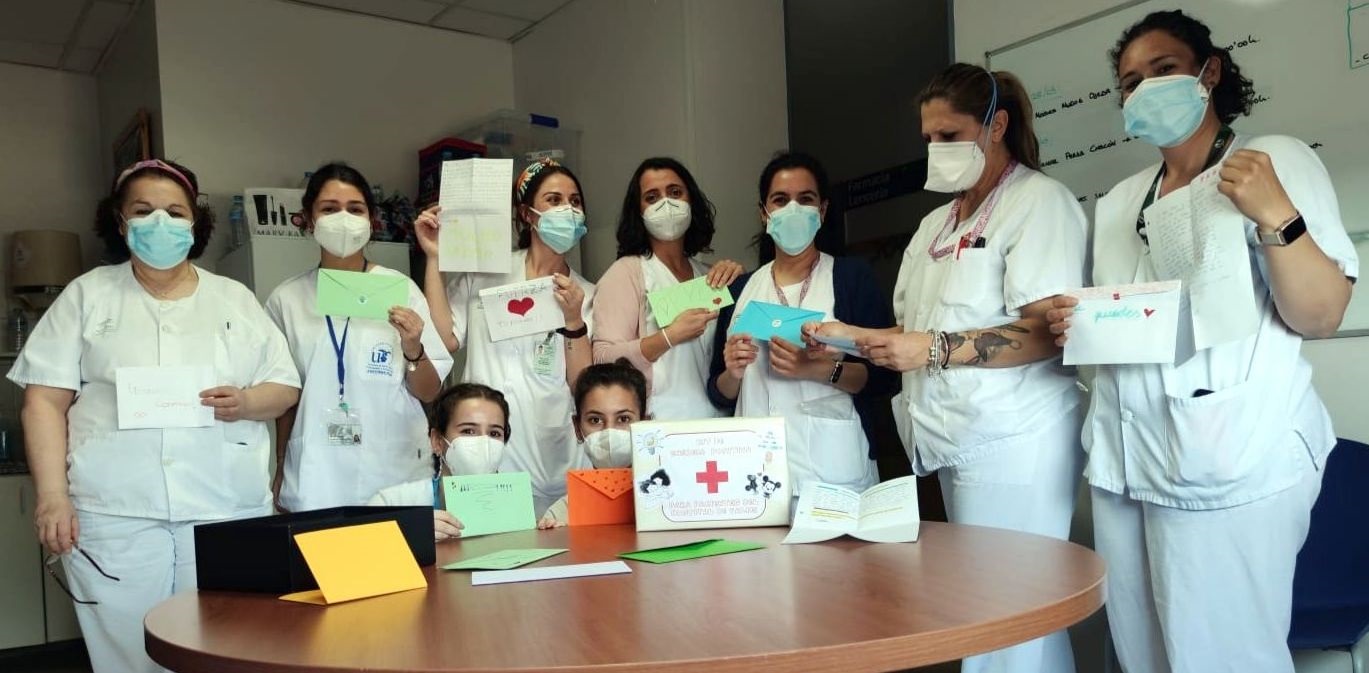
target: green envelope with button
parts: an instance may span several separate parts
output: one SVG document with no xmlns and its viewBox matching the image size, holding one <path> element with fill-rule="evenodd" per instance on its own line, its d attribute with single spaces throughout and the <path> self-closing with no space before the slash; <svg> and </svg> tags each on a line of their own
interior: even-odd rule
<svg viewBox="0 0 1369 673">
<path fill-rule="evenodd" d="M 826 313 L 765 302 L 753 301 L 748 303 L 731 327 L 728 335 L 741 334 L 749 334 L 754 340 L 767 341 L 776 336 L 792 344 L 802 345 L 801 329 L 803 324 L 810 322 L 822 322 Z"/>
<path fill-rule="evenodd" d="M 352 317 L 379 320 L 388 320 L 389 309 L 394 306 L 409 306 L 409 281 L 407 277 L 385 274 L 319 269 L 316 306 L 319 314 L 323 316 Z"/>
</svg>

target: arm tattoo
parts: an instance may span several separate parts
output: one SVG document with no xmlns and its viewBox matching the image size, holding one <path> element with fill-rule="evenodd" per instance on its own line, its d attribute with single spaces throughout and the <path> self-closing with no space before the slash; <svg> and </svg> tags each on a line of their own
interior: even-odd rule
<svg viewBox="0 0 1369 673">
<path fill-rule="evenodd" d="M 1029 330 L 1014 324 L 1008 324 L 994 328 L 975 331 L 971 331 L 973 338 L 964 333 L 952 333 L 947 335 L 950 351 L 954 352 L 967 342 L 971 342 L 976 354 L 965 363 L 972 366 L 987 363 L 995 357 L 1004 349 L 1019 350 L 1024 346 L 1019 335 L 1030 334 Z"/>
</svg>

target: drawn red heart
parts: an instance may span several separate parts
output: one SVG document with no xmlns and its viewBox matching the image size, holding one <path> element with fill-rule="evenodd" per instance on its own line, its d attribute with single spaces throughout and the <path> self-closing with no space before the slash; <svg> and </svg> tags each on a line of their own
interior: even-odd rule
<svg viewBox="0 0 1369 673">
<path fill-rule="evenodd" d="M 519 299 L 509 300 L 507 306 L 507 310 L 511 313 L 521 316 L 525 316 L 534 306 L 535 303 L 532 297 L 526 297 Z"/>
<path fill-rule="evenodd" d="M 1155 309 L 1148 308 L 1144 308 L 1146 309 L 1143 309 L 1144 313 L 1147 318 L 1151 316 L 1155 311 Z"/>
<path fill-rule="evenodd" d="M 715 305 L 720 305 L 721 303 L 721 298 L 719 297 L 715 297 L 711 302 Z"/>
<path fill-rule="evenodd" d="M 1120 300 L 1120 293 L 1114 293 L 1113 295 L 1113 299 L 1116 300 Z"/>
</svg>

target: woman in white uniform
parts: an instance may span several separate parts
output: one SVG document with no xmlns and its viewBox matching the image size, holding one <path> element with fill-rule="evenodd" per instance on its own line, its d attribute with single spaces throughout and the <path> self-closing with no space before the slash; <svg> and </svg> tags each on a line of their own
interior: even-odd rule
<svg viewBox="0 0 1369 673">
<path fill-rule="evenodd" d="M 900 326 L 888 331 L 856 330 L 829 323 L 818 334 L 853 337 L 871 362 L 903 372 L 903 392 L 895 400 L 894 417 L 917 475 L 938 474 L 950 522 L 997 527 L 1068 539 L 1082 457 L 1079 441 L 1082 402 L 1072 372 L 1064 370 L 1045 316 L 1055 294 L 1083 285 L 1087 222 L 1070 189 L 1041 173 L 1030 99 L 1015 75 L 957 63 L 936 77 L 920 94 L 922 134 L 928 145 L 928 190 L 955 193 L 956 199 L 925 216 L 905 252 L 895 291 L 894 310 Z M 1075 670 L 1067 632 L 965 660 L 961 670 L 1056 673 Z"/>
<path fill-rule="evenodd" d="M 659 421 L 710 418 L 723 413 L 711 404 L 705 391 L 711 361 L 717 311 L 700 308 L 686 310 L 662 330 L 645 295 L 706 275 L 709 287 L 728 287 L 743 270 L 740 264 L 726 259 L 710 267 L 695 257 L 708 251 L 714 231 L 715 209 L 684 165 L 671 158 L 651 158 L 640 163 L 629 184 L 618 226 L 618 258 L 600 278 L 594 304 L 594 361 L 605 364 L 625 357 L 647 377 L 651 415 Z"/>
<path fill-rule="evenodd" d="M 96 230 L 113 258 L 127 260 L 90 271 L 69 284 L 41 319 L 8 376 L 25 389 L 22 417 L 27 441 L 27 459 L 37 490 L 35 525 L 45 551 L 62 559 L 93 668 L 98 672 L 160 671 L 144 651 L 142 621 L 147 611 L 174 593 L 196 588 L 194 524 L 270 513 L 268 420 L 276 418 L 297 400 L 299 382 L 283 338 L 246 287 L 191 264 L 203 252 L 213 229 L 212 214 L 197 204 L 197 181 L 191 172 L 168 161 L 139 162 L 121 174 L 97 210 Z M 214 384 L 199 393 L 201 405 L 214 408 L 212 424 L 202 427 L 121 429 L 116 381 L 152 367 L 167 368 L 166 377 L 204 377 Z"/>
<path fill-rule="evenodd" d="M 587 317 L 594 286 L 570 268 L 565 257 L 586 232 L 584 203 L 578 179 L 566 168 L 548 159 L 531 164 L 518 176 L 513 189 L 518 244 L 509 273 L 458 273 L 444 279 L 438 267 L 438 207 L 431 208 L 418 216 L 415 227 L 427 260 L 424 287 L 436 326 L 448 350 L 467 347 L 464 381 L 482 383 L 505 393 L 514 425 L 500 471 L 530 473 L 537 516 L 566 493 L 565 472 L 588 465 L 578 451 L 571 421 L 574 409 L 570 391 L 580 372 L 592 363 Z M 496 341 L 491 341 L 479 290 L 547 276 L 554 277 L 556 298 L 567 327 L 550 332 Z"/>
<path fill-rule="evenodd" d="M 401 273 L 366 260 L 364 250 L 371 233 L 371 215 L 376 207 L 370 185 L 357 170 L 341 163 L 330 163 L 313 172 L 301 202 L 314 238 L 320 247 L 320 265 L 281 283 L 268 298 L 265 309 L 285 335 L 304 384 L 298 407 L 277 420 L 278 467 L 274 485 L 281 510 L 300 511 L 347 505 L 363 505 L 382 487 L 424 477 L 431 467 L 423 404 L 436 398 L 453 362 L 432 324 L 425 299 L 416 284 Z M 318 289 L 321 269 L 361 272 L 394 280 L 407 288 L 407 305 L 390 307 L 387 321 L 320 315 L 317 309 Z"/>
<path fill-rule="evenodd" d="M 891 392 L 897 381 L 890 371 L 868 365 L 863 359 L 835 357 L 778 338 L 766 343 L 744 333 L 728 334 L 735 320 L 753 300 L 821 312 L 825 319 L 872 328 L 887 328 L 894 324 L 887 297 L 879 292 L 870 265 L 856 258 L 830 256 L 817 250 L 815 240 L 827 207 L 827 175 L 818 160 L 801 153 L 781 153 L 764 168 L 759 181 L 760 213 L 768 238 L 758 239 L 763 246 L 774 245 L 774 260 L 735 281 L 731 289 L 737 303 L 720 314 L 708 392 L 715 405 L 738 416 L 784 416 L 786 425 L 786 452 L 796 499 L 806 481 L 815 480 L 861 490 L 879 481 L 867 428 L 868 398 Z"/>
<path fill-rule="evenodd" d="M 1330 336 L 1340 324 L 1358 269 L 1358 258 L 1343 228 L 1334 191 L 1324 166 L 1307 144 L 1285 136 L 1249 136 L 1232 132 L 1227 125 L 1250 110 L 1255 92 L 1227 51 L 1213 45 L 1208 27 L 1179 11 L 1153 13 L 1125 31 L 1112 54 L 1127 133 L 1158 148 L 1162 160 L 1118 184 L 1096 206 L 1092 281 L 1099 286 L 1159 279 L 1146 237 L 1144 206 L 1186 186 L 1207 169 L 1218 171 L 1218 189 L 1242 215 L 1258 321 L 1250 336 L 1212 346 L 1174 364 L 1099 366 L 1084 434 L 1097 549 L 1108 563 L 1108 617 L 1120 662 L 1129 673 L 1291 673 L 1294 669 L 1287 644 L 1294 566 L 1321 483 L 1321 468 L 1335 441 L 1329 415 L 1312 386 L 1310 365 L 1299 355 L 1303 336 Z M 1074 300 L 1061 297 L 1050 317 L 1063 344 Z"/>
</svg>

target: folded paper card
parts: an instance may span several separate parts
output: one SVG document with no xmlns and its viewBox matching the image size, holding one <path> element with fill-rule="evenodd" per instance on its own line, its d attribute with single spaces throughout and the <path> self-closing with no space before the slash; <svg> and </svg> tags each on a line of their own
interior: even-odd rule
<svg viewBox="0 0 1369 673">
<path fill-rule="evenodd" d="M 511 263 L 511 229 L 512 207 L 509 195 L 513 181 L 513 160 L 472 158 L 443 162 L 441 170 L 438 257 L 440 270 L 448 272 L 468 272 L 508 273 Z"/>
<path fill-rule="evenodd" d="M 507 549 L 441 566 L 446 570 L 508 570 L 535 562 L 566 552 L 566 549 Z"/>
<path fill-rule="evenodd" d="M 826 317 L 822 312 L 751 300 L 733 322 L 728 334 L 748 334 L 755 340 L 768 341 L 773 337 L 778 337 L 792 344 L 802 345 L 802 325 L 808 322 L 823 321 Z"/>
<path fill-rule="evenodd" d="M 764 544 L 716 539 L 711 539 L 687 544 L 630 552 L 619 554 L 621 558 L 658 564 L 761 549 L 765 548 Z"/>
<path fill-rule="evenodd" d="M 790 532 L 783 541 L 784 544 L 820 542 L 846 535 L 873 542 L 915 542 L 920 532 L 920 524 L 916 477 L 911 475 L 876 484 L 862 493 L 837 486 L 818 482 L 808 482 L 803 489 L 796 510 Z"/>
<path fill-rule="evenodd" d="M 319 314 L 325 316 L 352 317 L 387 321 L 390 308 L 396 306 L 408 306 L 410 281 L 407 277 L 385 274 L 319 269 L 316 307 Z"/>
<path fill-rule="evenodd" d="M 789 522 L 790 485 L 785 440 L 785 419 L 775 418 L 733 418 L 672 422 L 642 421 L 632 424 L 635 519 L 638 531 L 676 529 L 726 528 L 784 525 Z"/>
<path fill-rule="evenodd" d="M 625 524 L 634 522 L 633 473 L 629 467 L 614 469 L 574 470 L 567 471 L 567 502 L 569 518 L 568 524 L 572 526 L 615 524 Z"/>
<path fill-rule="evenodd" d="M 565 565 L 497 571 L 480 571 L 472 573 L 472 586 L 495 584 L 597 576 L 615 574 L 632 573 L 631 568 L 621 561 Z"/>
<path fill-rule="evenodd" d="M 499 341 L 539 333 L 547 333 L 565 326 L 565 319 L 554 294 L 554 280 L 548 276 L 527 281 L 485 289 L 479 293 L 491 341 Z"/>
<path fill-rule="evenodd" d="M 1147 283 L 1078 289 L 1065 293 L 1080 299 L 1071 318 L 1063 355 L 1065 365 L 1174 363 L 1181 303 L 1180 280 Z"/>
<path fill-rule="evenodd" d="M 174 428 L 208 427 L 214 424 L 214 409 L 201 404 L 200 392 L 216 386 L 214 369 L 210 367 L 175 366 L 171 367 L 121 367 L 116 370 L 116 403 L 119 429 Z"/>
<path fill-rule="evenodd" d="M 680 313 L 690 309 L 698 308 L 717 311 L 724 307 L 733 305 L 734 300 L 729 290 L 725 287 L 714 289 L 708 285 L 707 278 L 703 276 L 646 294 L 647 299 L 657 325 L 663 328 L 673 323 Z"/>
<path fill-rule="evenodd" d="M 530 477 L 527 473 L 515 472 L 447 477 L 443 479 L 446 509 L 463 523 L 462 537 L 535 529 L 536 525 Z"/>
<path fill-rule="evenodd" d="M 815 335 L 814 340 L 818 342 L 832 347 L 848 355 L 858 357 L 862 356 L 853 339 L 841 337 L 831 337 Z"/>
<path fill-rule="evenodd" d="M 385 521 L 296 534 L 294 539 L 318 584 L 320 589 L 283 595 L 280 599 L 296 602 L 325 605 L 427 587 L 426 581 L 396 522 Z"/>
</svg>

